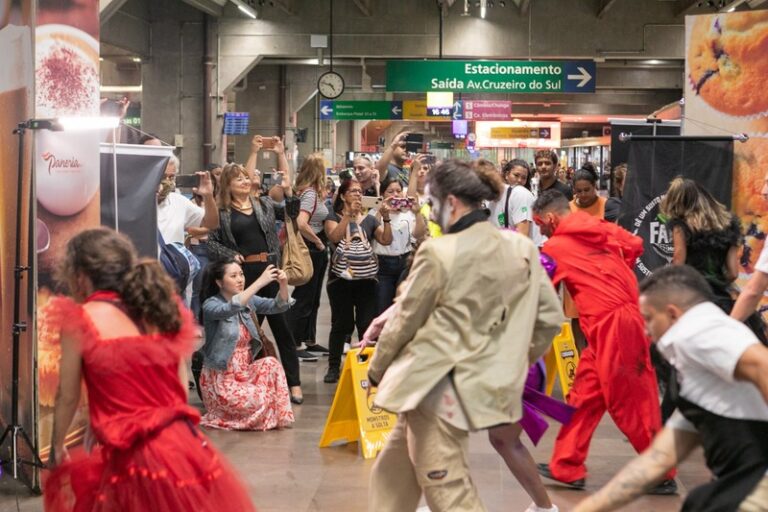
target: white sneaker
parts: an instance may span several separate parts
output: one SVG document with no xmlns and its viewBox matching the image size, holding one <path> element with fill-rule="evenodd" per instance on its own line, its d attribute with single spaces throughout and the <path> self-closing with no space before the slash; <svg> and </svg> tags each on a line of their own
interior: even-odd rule
<svg viewBox="0 0 768 512">
<path fill-rule="evenodd" d="M 344 345 L 343 354 L 347 354 L 350 349 L 351 349 L 351 345 L 349 343 L 345 343 Z"/>
<path fill-rule="evenodd" d="M 525 512 L 559 512 L 559 510 L 557 506 L 553 504 L 554 505 L 550 508 L 544 508 L 538 507 L 535 503 L 531 503 L 531 505 L 527 508 Z"/>
</svg>

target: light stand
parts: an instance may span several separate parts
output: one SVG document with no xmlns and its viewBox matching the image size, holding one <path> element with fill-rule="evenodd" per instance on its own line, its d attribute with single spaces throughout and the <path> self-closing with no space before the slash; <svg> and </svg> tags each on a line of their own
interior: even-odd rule
<svg viewBox="0 0 768 512">
<path fill-rule="evenodd" d="M 21 285 L 24 274 L 31 270 L 31 265 L 22 265 L 21 253 L 22 208 L 24 197 L 24 142 L 26 131 L 38 129 L 61 130 L 60 126 L 49 120 L 29 120 L 19 124 L 13 133 L 19 136 L 18 155 L 18 169 L 16 227 L 15 262 L 14 273 L 14 300 L 12 350 L 12 377 L 11 422 L 4 430 L 0 439 L 0 447 L 9 436 L 11 440 L 11 449 L 10 458 L 0 460 L 0 464 L 4 465 L 11 464 L 13 479 L 19 479 L 19 468 L 24 464 L 40 468 L 45 467 L 38 454 L 37 448 L 19 421 L 19 373 L 20 343 L 21 333 L 28 329 L 27 322 L 21 322 Z M 26 444 L 32 454 L 32 460 L 26 460 L 22 458 L 19 449 L 19 442 Z M 29 200 L 30 216 L 30 227 L 31 231 L 32 209 L 31 178 L 29 192 L 26 196 Z M 36 487 L 25 482 L 32 490 L 37 491 Z M 32 253 L 28 255 L 31 262 Z"/>
</svg>

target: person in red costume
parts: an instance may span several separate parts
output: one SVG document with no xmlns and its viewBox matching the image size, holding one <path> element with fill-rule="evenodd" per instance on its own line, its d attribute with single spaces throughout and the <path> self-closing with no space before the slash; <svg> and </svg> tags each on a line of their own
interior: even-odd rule
<svg viewBox="0 0 768 512">
<path fill-rule="evenodd" d="M 533 205 L 534 221 L 549 239 L 541 251 L 557 262 L 552 284 L 564 283 L 574 300 L 580 314 L 580 322 L 590 345 L 583 351 L 567 403 L 578 408 L 570 423 L 563 426 L 558 434 L 550 464 L 539 464 L 539 472 L 544 476 L 574 488 L 584 489 L 587 472 L 585 463 L 591 438 L 606 410 L 639 454 L 643 452 L 661 429 L 660 409 L 655 372 L 650 361 L 649 344 L 638 305 L 638 282 L 631 267 L 644 248 L 642 240 L 616 225 L 582 212 L 571 212 L 567 198 L 559 191 L 545 191 Z M 674 494 L 678 490 L 671 471 L 663 483 L 648 492 L 652 494 Z"/>
</svg>

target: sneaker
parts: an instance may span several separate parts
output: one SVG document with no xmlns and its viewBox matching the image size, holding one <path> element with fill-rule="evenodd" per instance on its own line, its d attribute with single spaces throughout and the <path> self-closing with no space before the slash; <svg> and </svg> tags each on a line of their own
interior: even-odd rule
<svg viewBox="0 0 768 512">
<path fill-rule="evenodd" d="M 306 352 L 316 355 L 321 356 L 329 356 L 329 350 L 326 348 L 318 344 L 306 344 Z"/>
<path fill-rule="evenodd" d="M 343 350 L 343 354 L 347 354 L 351 348 L 351 344 L 346 342 L 345 342 Z"/>
<path fill-rule="evenodd" d="M 651 495 L 674 495 L 678 493 L 678 488 L 675 480 L 671 479 L 662 482 L 649 490 L 646 494 Z"/>
<path fill-rule="evenodd" d="M 309 362 L 314 362 L 318 361 L 319 358 L 315 355 L 311 354 L 306 350 L 297 350 L 297 355 L 300 361 Z"/>
<path fill-rule="evenodd" d="M 562 484 L 574 489 L 581 490 L 585 489 L 585 480 L 584 478 L 569 482 L 564 481 L 560 480 L 553 476 L 551 472 L 548 464 L 538 464 L 537 466 L 539 474 L 544 477 Z"/>
<path fill-rule="evenodd" d="M 340 370 L 337 368 L 329 368 L 323 380 L 325 384 L 326 383 L 330 384 L 337 383 L 340 377 Z"/>
</svg>

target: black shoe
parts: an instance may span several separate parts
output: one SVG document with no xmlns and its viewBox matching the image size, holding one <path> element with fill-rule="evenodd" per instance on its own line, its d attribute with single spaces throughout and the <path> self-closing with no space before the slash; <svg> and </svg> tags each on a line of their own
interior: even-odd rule
<svg viewBox="0 0 768 512">
<path fill-rule="evenodd" d="M 338 382 L 340 377 L 340 370 L 337 368 L 329 368 L 324 378 L 324 383 L 332 384 Z"/>
<path fill-rule="evenodd" d="M 329 356 L 329 350 L 326 348 L 318 344 L 306 344 L 306 352 L 307 352 L 313 355 L 322 356 Z"/>
<path fill-rule="evenodd" d="M 319 358 L 315 355 L 309 353 L 308 351 L 304 350 L 298 350 L 297 355 L 300 361 L 309 362 L 314 362 L 318 361 Z"/>
<path fill-rule="evenodd" d="M 303 397 L 299 397 L 292 395 L 290 397 L 290 401 L 295 404 L 299 405 L 303 404 L 304 400 L 304 398 Z"/>
<path fill-rule="evenodd" d="M 546 478 L 557 482 L 567 486 L 574 489 L 581 490 L 585 489 L 585 479 L 580 479 L 570 482 L 566 482 L 558 479 L 553 476 L 551 472 L 548 464 L 537 464 L 538 471 L 540 475 Z"/>
<path fill-rule="evenodd" d="M 651 495 L 676 495 L 678 491 L 678 488 L 675 480 L 671 479 L 672 480 L 666 480 L 657 485 L 645 493 Z"/>
</svg>

